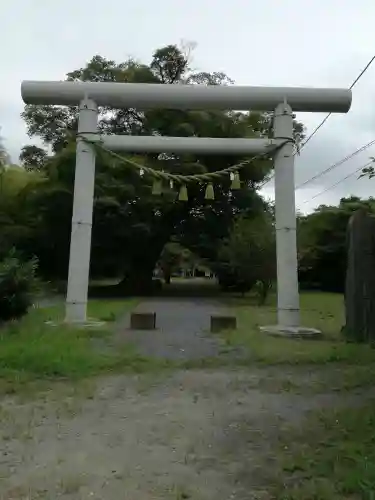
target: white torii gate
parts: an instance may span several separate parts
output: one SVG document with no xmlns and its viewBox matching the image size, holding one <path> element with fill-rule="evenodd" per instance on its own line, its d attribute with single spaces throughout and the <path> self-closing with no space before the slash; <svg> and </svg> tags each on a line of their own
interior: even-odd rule
<svg viewBox="0 0 375 500">
<path fill-rule="evenodd" d="M 346 89 L 184 85 L 115 83 L 99 82 L 23 81 L 21 87 L 22 98 L 26 104 L 79 105 L 79 117 L 75 180 L 66 311 L 66 323 L 85 324 L 87 320 L 86 316 L 90 261 L 92 221 L 95 175 L 95 149 L 86 142 L 78 139 L 100 140 L 105 147 L 113 151 L 194 153 L 205 154 L 255 154 L 266 152 L 267 148 L 284 144 L 277 151 L 274 157 L 277 269 L 278 325 L 265 329 L 274 333 L 304 334 L 316 331 L 300 327 L 294 180 L 293 122 L 292 112 L 313 112 L 346 113 L 350 109 L 352 97 L 351 91 Z M 233 139 L 138 136 L 116 135 L 100 136 L 98 132 L 98 106 L 108 106 L 116 108 L 136 108 L 140 110 L 155 108 L 182 109 L 213 109 L 230 110 L 274 111 L 274 139 Z"/>
</svg>

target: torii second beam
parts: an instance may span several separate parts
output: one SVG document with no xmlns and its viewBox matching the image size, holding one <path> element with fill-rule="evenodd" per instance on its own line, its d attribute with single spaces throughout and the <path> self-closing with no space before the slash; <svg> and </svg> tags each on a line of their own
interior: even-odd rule
<svg viewBox="0 0 375 500">
<path fill-rule="evenodd" d="M 266 153 L 267 149 L 271 150 L 284 142 L 282 139 L 224 138 L 173 137 L 159 136 L 106 135 L 105 135 L 101 135 L 100 141 L 104 147 L 113 151 L 124 151 L 135 153 L 151 152 L 152 153 L 201 154 L 240 155 Z M 95 136 L 90 136 L 87 138 L 95 140 Z"/>
</svg>

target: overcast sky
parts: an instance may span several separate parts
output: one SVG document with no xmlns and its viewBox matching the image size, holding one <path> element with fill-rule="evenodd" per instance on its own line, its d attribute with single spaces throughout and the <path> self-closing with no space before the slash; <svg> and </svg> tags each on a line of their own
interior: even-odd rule
<svg viewBox="0 0 375 500">
<path fill-rule="evenodd" d="M 29 139 L 20 116 L 23 106 L 20 94 L 20 84 L 23 79 L 62 80 L 67 72 L 83 66 L 92 56 L 98 54 L 121 62 L 131 56 L 147 62 L 156 48 L 186 40 L 196 42 L 193 65 L 196 70 L 223 71 L 241 85 L 339 87 L 348 87 L 375 52 L 373 41 L 375 2 L 371 0 L 162 0 L 145 0 L 1 0 L 2 40 L 0 51 L 3 69 L 0 81 L 0 126 L 5 145 L 16 162 L 21 146 L 38 141 Z M 375 137 L 375 62 L 355 88 L 351 112 L 332 116 L 302 152 L 296 163 L 296 186 Z M 313 183 L 296 191 L 297 206 L 305 212 L 322 203 L 337 203 L 341 197 L 350 195 L 371 196 L 375 191 L 375 181 L 357 180 L 356 174 L 323 195 L 312 198 L 375 156 L 374 146 Z M 310 133 L 325 115 L 299 114 L 297 118 L 304 122 Z M 272 196 L 273 187 L 271 182 L 265 191 L 266 195 Z"/>
</svg>

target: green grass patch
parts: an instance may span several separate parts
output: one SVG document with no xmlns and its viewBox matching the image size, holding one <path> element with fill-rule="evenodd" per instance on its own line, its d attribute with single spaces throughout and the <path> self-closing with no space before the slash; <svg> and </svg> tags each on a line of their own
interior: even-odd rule
<svg viewBox="0 0 375 500">
<path fill-rule="evenodd" d="M 367 345 L 347 344 L 342 337 L 340 331 L 344 321 L 344 310 L 343 297 L 335 294 L 317 293 L 301 293 L 301 313 L 303 325 L 321 329 L 322 337 L 318 340 L 302 340 L 272 337 L 259 331 L 259 326 L 276 323 L 276 305 L 274 296 L 266 307 L 256 307 L 249 298 L 233 299 L 230 304 L 236 312 L 239 324 L 238 330 L 224 333 L 225 341 L 230 345 L 240 345 L 245 347 L 250 362 L 270 366 L 271 375 L 260 383 L 260 387 L 267 385 L 266 390 L 302 393 L 348 391 L 373 387 L 375 376 L 375 350 Z M 324 409 L 310 413 L 306 420 L 286 428 L 280 425 L 278 441 L 273 449 L 274 465 L 265 464 L 264 468 L 266 472 L 268 497 L 280 500 L 375 500 L 375 399 L 361 404 L 348 393 L 348 408 L 334 409 Z"/>
<path fill-rule="evenodd" d="M 100 339 L 104 340 L 111 335 L 111 326 L 109 322 L 100 328 L 76 328 L 58 323 L 63 317 L 64 308 L 62 303 L 51 307 L 32 309 L 29 314 L 19 321 L 7 324 L 0 331 L 0 392 L 13 392 L 28 381 L 39 379 L 78 379 L 106 371 L 117 370 L 144 371 L 150 367 L 150 361 L 141 357 L 131 345 L 125 344 L 119 348 L 112 351 L 95 347 L 95 340 Z M 135 305 L 135 300 L 109 301 L 96 301 L 90 301 L 87 315 L 105 321 L 112 321 Z M 49 320 L 56 321 L 58 326 L 50 326 L 45 323 Z"/>
<path fill-rule="evenodd" d="M 375 361 L 375 350 L 366 345 L 351 344 L 344 341 L 340 332 L 344 319 L 343 297 L 339 294 L 317 293 L 301 293 L 301 322 L 303 326 L 316 328 L 322 331 L 322 337 L 314 340 L 279 338 L 260 332 L 259 326 L 276 324 L 276 314 L 275 297 L 271 297 L 271 304 L 261 307 L 255 306 L 249 298 L 233 300 L 229 304 L 235 310 L 239 325 L 237 331 L 229 331 L 224 334 L 225 342 L 229 345 L 242 345 L 247 349 L 250 361 L 268 364 L 321 364 L 341 362 L 352 364 L 367 364 Z"/>
<path fill-rule="evenodd" d="M 287 500 L 304 500 L 308 499 L 331 500 L 361 500 L 371 500 L 375 498 L 375 401 L 373 400 L 360 407 L 315 412 L 307 418 L 302 426 L 282 432 L 280 440 L 280 449 L 277 456 L 275 476 L 273 484 L 277 484 L 275 494 L 275 498 Z"/>
<path fill-rule="evenodd" d="M 87 317 L 106 322 L 113 322 L 123 313 L 135 306 L 136 302 L 136 299 L 108 300 L 89 300 L 87 308 Z M 62 301 L 55 305 L 48 307 L 36 309 L 31 312 L 25 320 L 29 320 L 33 323 L 37 323 L 48 320 L 57 321 L 63 321 L 65 313 L 65 303 Z M 22 328 L 24 324 L 20 323 L 20 328 Z"/>
</svg>

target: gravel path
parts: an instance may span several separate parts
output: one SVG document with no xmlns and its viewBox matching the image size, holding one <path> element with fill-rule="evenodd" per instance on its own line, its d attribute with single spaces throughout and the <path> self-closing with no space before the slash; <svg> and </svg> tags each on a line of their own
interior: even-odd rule
<svg viewBox="0 0 375 500">
<path fill-rule="evenodd" d="M 49 392 L 37 396 L 34 401 L 6 398 L 0 402 L 0 500 L 103 500 L 270 500 L 268 489 L 272 459 L 278 448 L 278 439 L 285 424 L 299 424 L 305 413 L 312 409 L 348 403 L 348 394 L 308 395 L 274 392 L 287 369 L 238 368 L 232 369 L 163 371 L 139 376 L 120 375 L 108 376 L 78 384 L 54 384 Z M 116 327 L 115 338 L 133 341 L 142 354 L 177 360 L 192 359 L 222 355 L 218 337 L 206 333 L 212 313 L 222 312 L 220 305 L 207 300 L 162 299 L 143 302 L 139 308 L 157 311 L 158 331 L 132 331 L 128 329 L 129 317 L 124 317 Z M 308 387 L 311 374 L 306 373 Z"/>
<path fill-rule="evenodd" d="M 142 355 L 175 360 L 191 360 L 210 357 L 215 357 L 223 354 L 219 338 L 209 333 L 211 314 L 224 313 L 225 311 L 219 303 L 204 299 L 181 299 L 161 298 L 142 302 L 135 310 L 142 311 L 156 312 L 156 322 L 157 330 L 149 331 L 133 331 L 129 329 L 129 316 L 127 315 L 119 322 L 116 328 L 117 337 L 132 342 Z M 237 354 L 237 350 L 233 349 L 232 354 Z"/>
<path fill-rule="evenodd" d="M 57 499 L 72 500 L 183 500 L 268 500 L 267 487 L 269 470 L 277 445 L 278 436 L 284 424 L 290 422 L 297 424 L 308 410 L 345 402 L 347 395 L 343 398 L 334 395 L 305 397 L 288 393 L 272 394 L 258 389 L 260 382 L 269 376 L 268 371 L 222 370 L 190 370 L 177 372 L 169 376 L 127 376 L 105 377 L 80 391 L 72 388 L 53 388 L 51 392 L 33 402 L 20 402 L 13 399 L 3 400 L 0 406 L 1 423 L 0 434 L 0 499 L 5 500 Z"/>
</svg>

